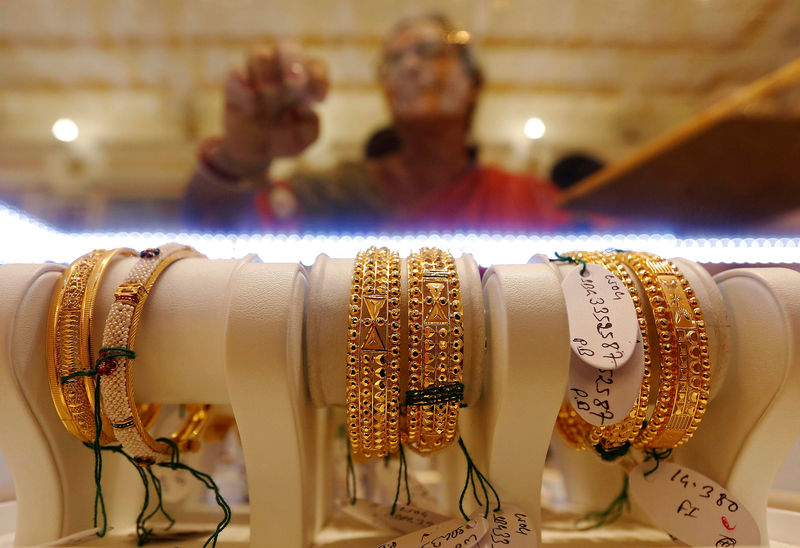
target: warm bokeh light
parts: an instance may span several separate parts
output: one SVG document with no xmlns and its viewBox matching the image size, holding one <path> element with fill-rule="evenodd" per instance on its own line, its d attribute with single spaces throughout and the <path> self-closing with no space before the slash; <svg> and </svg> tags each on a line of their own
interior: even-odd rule
<svg viewBox="0 0 800 548">
<path fill-rule="evenodd" d="M 77 124 L 72 120 L 68 118 L 60 118 L 52 125 L 52 132 L 55 138 L 64 142 L 71 142 L 77 139 L 79 132 Z"/>
<path fill-rule="evenodd" d="M 527 138 L 534 140 L 539 139 L 544 136 L 546 129 L 544 122 L 538 117 L 532 117 L 527 120 L 524 127 L 524 133 Z"/>
</svg>

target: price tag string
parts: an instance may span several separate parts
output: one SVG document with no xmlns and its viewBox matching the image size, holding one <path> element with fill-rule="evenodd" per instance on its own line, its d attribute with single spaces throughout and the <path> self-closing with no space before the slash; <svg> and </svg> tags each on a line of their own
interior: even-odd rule
<svg viewBox="0 0 800 548">
<path fill-rule="evenodd" d="M 488 518 L 490 503 L 487 488 L 491 490 L 497 503 L 493 511 L 498 512 L 501 508 L 501 502 L 497 492 L 488 480 L 480 471 L 474 463 L 466 448 L 462 438 L 459 436 L 458 442 L 467 462 L 467 471 L 465 483 L 459 499 L 459 509 L 465 520 L 469 521 L 469 517 L 464 510 L 463 504 L 466 493 L 471 484 L 474 498 L 477 503 L 484 508 L 484 518 Z M 476 485 L 475 479 L 476 477 L 483 493 L 483 500 L 479 496 Z"/>
<path fill-rule="evenodd" d="M 579 264 L 583 266 L 580 272 L 581 277 L 585 275 L 587 270 L 587 261 L 584 259 L 576 259 L 570 256 L 563 256 L 556 252 L 555 253 L 556 259 L 550 259 L 550 262 L 564 262 L 577 265 Z"/>
<path fill-rule="evenodd" d="M 107 451 L 120 454 L 128 460 L 137 471 L 143 484 L 144 492 L 143 504 L 136 520 L 137 545 L 141 546 L 147 543 L 152 535 L 153 529 L 147 527 L 147 522 L 160 512 L 169 521 L 168 530 L 176 522 L 166 511 L 163 506 L 162 489 L 161 483 L 150 466 L 145 467 L 141 466 L 119 446 L 101 446 L 99 441 L 102 428 L 102 421 L 100 404 L 101 398 L 101 378 L 98 368 L 109 358 L 120 357 L 135 359 L 135 351 L 122 347 L 106 347 L 100 349 L 100 356 L 93 369 L 77 371 L 59 379 L 62 384 L 80 377 L 95 377 L 94 399 L 95 437 L 93 442 L 84 442 L 85 446 L 93 450 L 95 460 L 94 477 L 96 486 L 94 510 L 94 523 L 98 537 L 104 537 L 107 532 L 107 515 L 101 482 L 103 458 L 102 452 Z M 216 502 L 223 511 L 223 518 L 218 524 L 215 531 L 207 540 L 203 546 L 215 547 L 220 533 L 230 523 L 232 515 L 230 507 L 222 496 L 217 485 L 210 476 L 180 462 L 180 452 L 174 441 L 168 438 L 160 438 L 156 440 L 167 444 L 172 448 L 171 460 L 153 465 L 173 470 L 185 470 L 215 493 Z M 157 505 L 148 515 L 147 511 L 150 503 L 150 484 L 152 480 Z M 98 525 L 98 518 L 102 518 L 102 525 Z"/>
<path fill-rule="evenodd" d="M 345 442 L 347 448 L 346 471 L 346 481 L 347 495 L 351 505 L 355 505 L 357 500 L 357 481 L 354 468 L 350 444 L 346 439 Z"/>
<path fill-rule="evenodd" d="M 399 446 L 399 463 L 397 485 L 395 496 L 390 515 L 394 515 L 395 514 L 401 488 L 402 481 L 405 481 L 406 496 L 407 500 L 406 504 L 409 505 L 411 501 L 410 491 L 408 481 L 408 473 L 407 464 L 402 443 Z"/>
<path fill-rule="evenodd" d="M 624 479 L 622 490 L 611 502 L 605 510 L 587 513 L 576 521 L 576 528 L 580 530 L 588 530 L 595 529 L 614 522 L 620 518 L 626 510 L 630 511 L 630 501 L 628 493 L 629 479 L 626 472 Z"/>
<path fill-rule="evenodd" d="M 581 530 L 588 530 L 597 528 L 614 522 L 620 518 L 626 510 L 630 511 L 630 499 L 628 493 L 629 477 L 626 471 L 622 490 L 605 510 L 588 513 L 577 521 L 577 528 Z M 660 462 L 669 459 L 672 454 L 672 448 L 662 449 L 644 449 L 645 456 L 644 461 L 655 460 L 655 466 L 650 470 L 644 473 L 645 477 L 653 473 L 658 469 Z M 612 461 L 627 453 L 631 444 L 607 451 L 599 444 L 594 447 L 603 460 Z"/>
</svg>

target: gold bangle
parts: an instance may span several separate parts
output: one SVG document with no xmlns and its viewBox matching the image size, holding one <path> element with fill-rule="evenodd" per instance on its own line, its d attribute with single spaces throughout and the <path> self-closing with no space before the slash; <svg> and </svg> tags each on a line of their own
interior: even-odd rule
<svg viewBox="0 0 800 548">
<path fill-rule="evenodd" d="M 400 442 L 399 424 L 400 402 L 399 374 L 400 346 L 400 262 L 398 254 L 387 249 L 371 247 L 365 252 L 359 252 L 354 264 L 351 292 L 346 371 L 348 439 L 354 455 L 368 458 L 372 456 L 382 457 L 397 450 Z"/>
<path fill-rule="evenodd" d="M 583 260 L 603 266 L 623 282 L 632 299 L 642 340 L 644 359 L 644 372 L 638 396 L 627 416 L 620 422 L 606 426 L 595 426 L 588 423 L 569 405 L 565 405 L 559 413 L 557 421 L 557 429 L 572 447 L 577 443 L 574 438 L 580 435 L 589 447 L 594 447 L 600 444 L 603 449 L 609 450 L 621 447 L 628 443 L 632 443 L 639 434 L 645 420 L 649 403 L 650 391 L 651 361 L 649 349 L 647 321 L 636 286 L 627 269 L 616 260 L 612 253 L 582 252 L 572 252 L 565 255 L 580 261 Z"/>
<path fill-rule="evenodd" d="M 456 439 L 458 414 L 463 393 L 463 342 L 462 309 L 459 278 L 452 255 L 442 250 L 424 248 L 408 257 L 409 370 L 408 389 L 406 396 L 404 440 L 413 450 L 425 454 L 445 448 Z"/>
<path fill-rule="evenodd" d="M 676 447 L 689 440 L 699 424 L 706 409 L 710 387 L 710 365 L 707 335 L 702 311 L 689 283 L 673 263 L 650 253 L 616 253 L 617 259 L 632 268 L 643 286 L 649 301 L 658 340 L 661 369 L 658 395 L 655 409 L 647 424 L 633 442 L 635 448 L 663 449 Z"/>
<path fill-rule="evenodd" d="M 111 250 L 95 250 L 80 257 L 65 269 L 53 293 L 50 304 L 46 342 L 46 360 L 51 397 L 61 421 L 70 433 L 81 441 L 92 442 L 96 436 L 94 397 L 95 381 L 93 376 L 75 377 L 62 382 L 62 377 L 81 371 L 88 371 L 94 368 L 93 352 L 90 346 L 95 295 L 103 273 L 114 258 L 136 256 L 136 252 L 132 249 L 120 248 Z M 104 419 L 100 441 L 105 446 L 115 440 L 108 421 Z"/>
<path fill-rule="evenodd" d="M 114 299 L 105 324 L 98 368 L 98 378 L 104 411 L 114 429 L 116 439 L 138 464 L 143 466 L 171 459 L 171 449 L 168 444 L 154 440 L 149 434 L 136 405 L 133 392 L 133 352 L 138 324 L 147 298 L 159 275 L 170 265 L 178 260 L 189 257 L 203 257 L 190 247 L 177 244 L 167 244 L 160 248 L 144 250 L 140 255 L 141 259 L 132 268 L 125 281 L 116 288 Z M 192 424 L 177 441 L 181 442 L 179 449 L 188 449 L 187 445 L 202 429 L 196 424 Z M 204 413 L 199 416 L 192 415 L 186 423 L 207 418 L 208 406 L 202 405 L 198 408 Z"/>
</svg>

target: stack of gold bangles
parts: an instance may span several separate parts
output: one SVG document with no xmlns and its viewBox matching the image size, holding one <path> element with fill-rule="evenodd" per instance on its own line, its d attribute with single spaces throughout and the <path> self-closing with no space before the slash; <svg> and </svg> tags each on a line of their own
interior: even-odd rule
<svg viewBox="0 0 800 548">
<path fill-rule="evenodd" d="M 457 437 L 458 412 L 463 395 L 462 369 L 464 349 L 461 300 L 459 278 L 452 255 L 442 250 L 424 248 L 407 259 L 408 382 L 405 390 L 401 390 L 400 382 L 401 284 L 400 261 L 398 254 L 385 249 L 373 247 L 357 255 L 354 265 L 351 292 L 346 369 L 348 439 L 353 453 L 360 457 L 383 456 L 397 451 L 401 442 L 423 455 L 448 447 Z"/>
<path fill-rule="evenodd" d="M 602 265 L 623 281 L 633 300 L 642 337 L 645 360 L 644 376 L 637 400 L 625 419 L 618 423 L 602 427 L 591 426 L 568 404 L 563 405 L 558 415 L 556 426 L 563 439 L 573 448 L 584 450 L 588 448 L 609 451 L 629 446 L 638 449 L 661 450 L 674 448 L 689 440 L 697 428 L 707 407 L 711 378 L 707 332 L 699 303 L 689 283 L 674 263 L 651 254 L 635 252 L 615 252 L 597 253 L 575 252 L 565 255 L 576 261 L 585 261 Z M 651 386 L 658 364 L 658 391 L 652 399 Z"/>
<path fill-rule="evenodd" d="M 65 269 L 51 299 L 46 343 L 47 353 L 46 358 L 51 395 L 59 416 L 67 430 L 84 443 L 98 441 L 101 446 L 120 443 L 128 454 L 141 466 L 171 459 L 171 446 L 155 441 L 147 432 L 159 409 L 159 405 L 149 404 L 137 406 L 133 397 L 133 374 L 134 342 L 143 306 L 157 278 L 169 265 L 182 258 L 202 256 L 191 248 L 177 244 L 169 244 L 138 253 L 130 249 L 96 250 L 82 256 Z M 134 256 L 140 257 L 123 283 L 117 287 L 111 309 L 106 320 L 101 349 L 93 348 L 91 339 L 95 299 L 104 272 L 113 261 Z M 171 438 L 180 450 L 197 449 L 196 440 L 207 420 L 209 405 L 194 404 L 186 407 L 189 411 L 186 421 Z M 99 382 L 101 401 L 95 401 Z M 98 426 L 95 416 L 102 418 Z"/>
</svg>

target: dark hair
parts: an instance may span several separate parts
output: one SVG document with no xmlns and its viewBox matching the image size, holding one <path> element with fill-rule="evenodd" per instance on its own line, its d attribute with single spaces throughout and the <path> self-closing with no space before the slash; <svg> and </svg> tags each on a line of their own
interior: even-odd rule
<svg viewBox="0 0 800 548">
<path fill-rule="evenodd" d="M 575 184 L 603 168 L 604 164 L 602 161 L 586 153 L 571 153 L 560 158 L 552 167 L 550 173 L 550 180 L 561 189 L 565 189 Z"/>
</svg>

